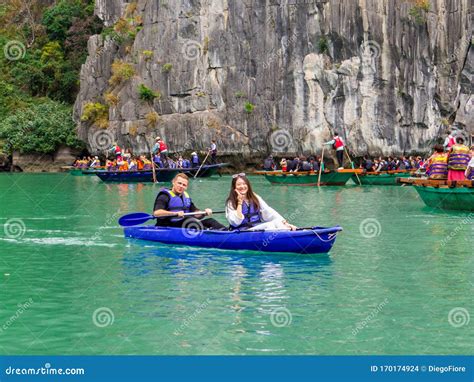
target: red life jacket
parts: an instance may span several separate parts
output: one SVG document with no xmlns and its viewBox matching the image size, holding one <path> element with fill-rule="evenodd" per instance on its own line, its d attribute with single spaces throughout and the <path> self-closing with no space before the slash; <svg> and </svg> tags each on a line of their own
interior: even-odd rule
<svg viewBox="0 0 474 382">
<path fill-rule="evenodd" d="M 344 146 L 342 139 L 338 137 L 334 138 L 335 143 L 333 144 L 334 149 L 336 149 L 340 147 Z"/>
<path fill-rule="evenodd" d="M 456 144 L 455 138 L 453 136 L 449 136 L 449 139 L 447 147 L 450 148 Z"/>
<path fill-rule="evenodd" d="M 167 149 L 167 144 L 166 146 L 165 142 L 161 141 L 159 143 L 159 150 L 160 152 L 168 150 Z"/>
</svg>

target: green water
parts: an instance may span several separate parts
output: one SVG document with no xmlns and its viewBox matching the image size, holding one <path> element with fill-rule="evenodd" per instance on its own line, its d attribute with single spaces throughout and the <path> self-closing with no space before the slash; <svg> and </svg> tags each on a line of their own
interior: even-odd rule
<svg viewBox="0 0 474 382">
<path fill-rule="evenodd" d="M 74 177 L 67 174 L 0 174 L 0 304 L 0 354 L 474 354 L 474 303 L 473 216 L 463 212 L 441 212 L 426 208 L 413 189 L 406 187 L 347 186 L 326 188 L 271 186 L 262 178 L 252 177 L 254 188 L 266 201 L 299 226 L 340 224 L 344 228 L 329 255 L 274 255 L 167 246 L 126 240 L 116 222 L 118 216 L 133 211 L 150 211 L 159 185 L 104 184 L 96 177 Z M 192 181 L 189 190 L 198 206 L 222 209 L 230 184 L 230 177 Z"/>
</svg>

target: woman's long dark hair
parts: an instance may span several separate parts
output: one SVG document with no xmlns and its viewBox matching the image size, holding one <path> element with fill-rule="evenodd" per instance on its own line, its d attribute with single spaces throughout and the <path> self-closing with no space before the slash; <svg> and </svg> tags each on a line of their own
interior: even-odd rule
<svg viewBox="0 0 474 382">
<path fill-rule="evenodd" d="M 236 183 L 238 179 L 242 179 L 246 184 L 248 188 L 247 194 L 247 198 L 251 204 L 252 202 L 256 210 L 260 209 L 260 205 L 258 199 L 256 195 L 253 191 L 250 183 L 247 177 L 240 175 L 232 179 L 231 187 L 229 195 L 226 201 L 226 206 L 230 202 L 233 208 L 237 210 L 238 201 L 237 196 L 235 191 L 236 187 Z"/>
</svg>

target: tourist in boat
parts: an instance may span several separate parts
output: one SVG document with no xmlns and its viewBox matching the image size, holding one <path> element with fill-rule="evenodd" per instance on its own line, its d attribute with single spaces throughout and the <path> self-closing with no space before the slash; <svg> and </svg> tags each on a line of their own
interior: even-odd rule
<svg viewBox="0 0 474 382">
<path fill-rule="evenodd" d="M 127 161 L 122 158 L 119 159 L 121 160 L 117 160 L 118 171 L 127 171 L 129 170 L 129 166 Z"/>
<path fill-rule="evenodd" d="M 95 156 L 91 163 L 89 167 L 93 168 L 100 167 L 101 164 L 99 159 L 98 156 Z"/>
<path fill-rule="evenodd" d="M 281 162 L 280 160 L 280 165 L 283 172 L 286 172 L 288 169 L 287 165 L 287 160 L 284 158 L 282 158 Z"/>
<path fill-rule="evenodd" d="M 240 173 L 232 176 L 232 180 L 230 192 L 226 202 L 226 217 L 232 229 L 249 230 L 296 230 L 297 227 L 288 223 L 281 215 L 272 208 L 258 195 L 253 192 L 250 182 L 244 173 Z"/>
<path fill-rule="evenodd" d="M 184 160 L 181 155 L 180 157 L 179 155 L 177 162 L 177 168 L 183 169 L 184 167 Z"/>
<path fill-rule="evenodd" d="M 151 170 L 152 168 L 152 163 L 146 156 L 142 156 L 141 159 L 143 163 L 143 170 Z"/>
<path fill-rule="evenodd" d="M 199 167 L 200 163 L 199 157 L 196 152 L 192 152 L 191 155 L 191 163 L 193 168 L 195 167 Z"/>
<path fill-rule="evenodd" d="M 275 169 L 275 163 L 272 155 L 271 155 L 264 160 L 263 169 L 265 171 L 271 171 Z"/>
<path fill-rule="evenodd" d="M 319 162 L 314 158 L 316 157 L 312 156 L 309 158 L 309 162 L 311 167 L 311 171 L 319 172 Z"/>
<path fill-rule="evenodd" d="M 178 173 L 174 178 L 172 182 L 172 189 L 162 188 L 156 198 L 154 205 L 154 210 L 153 215 L 158 218 L 156 226 L 200 228 L 200 227 L 218 230 L 225 230 L 226 227 L 214 219 L 210 218 L 204 219 L 204 216 L 212 216 L 212 210 L 208 208 L 204 210 L 202 215 L 198 215 L 193 217 L 184 217 L 185 213 L 200 211 L 194 204 L 190 196 L 186 191 L 189 184 L 189 177 L 182 173 Z"/>
<path fill-rule="evenodd" d="M 469 163 L 465 172 L 465 176 L 467 180 L 474 180 L 474 144 L 470 149 L 471 158 Z"/>
<path fill-rule="evenodd" d="M 434 152 L 427 161 L 428 163 L 428 175 L 429 179 L 447 179 L 448 173 L 448 158 L 447 153 L 444 152 L 444 148 L 442 144 L 438 144 L 434 146 Z"/>
<path fill-rule="evenodd" d="M 217 163 L 216 159 L 217 155 L 217 147 L 216 142 L 215 140 L 211 140 L 211 145 L 209 151 L 211 154 L 211 164 L 215 164 Z"/>
<path fill-rule="evenodd" d="M 290 160 L 287 166 L 289 172 L 296 172 L 301 171 L 301 163 L 299 158 L 297 157 L 295 157 L 291 162 Z"/>
<path fill-rule="evenodd" d="M 301 167 L 301 171 L 313 171 L 313 169 L 310 163 L 307 159 L 307 158 L 303 156 L 303 157 L 300 158 Z"/>
<path fill-rule="evenodd" d="M 137 171 L 138 169 L 138 167 L 137 162 L 135 158 L 131 158 L 128 162 L 129 165 L 128 170 L 129 171 Z"/>
<path fill-rule="evenodd" d="M 465 173 L 468 164 L 471 158 L 470 150 L 464 143 L 464 139 L 461 137 L 457 137 L 455 145 L 451 147 L 448 156 L 448 180 L 452 181 L 463 180 L 465 179 Z"/>
<path fill-rule="evenodd" d="M 363 158 L 361 166 L 362 169 L 368 172 L 374 171 L 373 170 L 373 162 L 368 155 L 365 155 Z"/>
<path fill-rule="evenodd" d="M 333 149 L 337 150 L 336 151 L 336 155 L 339 166 L 338 170 L 339 169 L 343 169 L 343 161 L 345 146 L 344 142 L 337 132 L 334 135 L 333 139 L 329 141 L 324 143 L 326 145 L 332 145 Z"/>
<path fill-rule="evenodd" d="M 448 131 L 443 145 L 445 149 L 449 149 L 456 144 L 456 138 L 455 140 L 456 135 L 455 132 Z"/>
</svg>

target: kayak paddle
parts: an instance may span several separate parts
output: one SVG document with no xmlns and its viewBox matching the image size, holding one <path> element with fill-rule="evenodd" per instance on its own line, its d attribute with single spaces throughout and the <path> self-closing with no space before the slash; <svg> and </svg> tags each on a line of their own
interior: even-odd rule
<svg viewBox="0 0 474 382">
<path fill-rule="evenodd" d="M 118 221 L 119 225 L 126 227 L 138 225 L 144 223 L 149 220 L 156 219 L 158 218 L 150 214 L 140 212 L 138 213 L 133 213 L 122 216 Z M 184 213 L 184 216 L 192 216 L 201 215 L 205 214 L 205 211 L 197 211 L 195 212 Z M 225 213 L 225 211 L 213 211 L 213 214 Z M 166 217 L 178 216 L 176 215 L 171 215 Z"/>
</svg>

